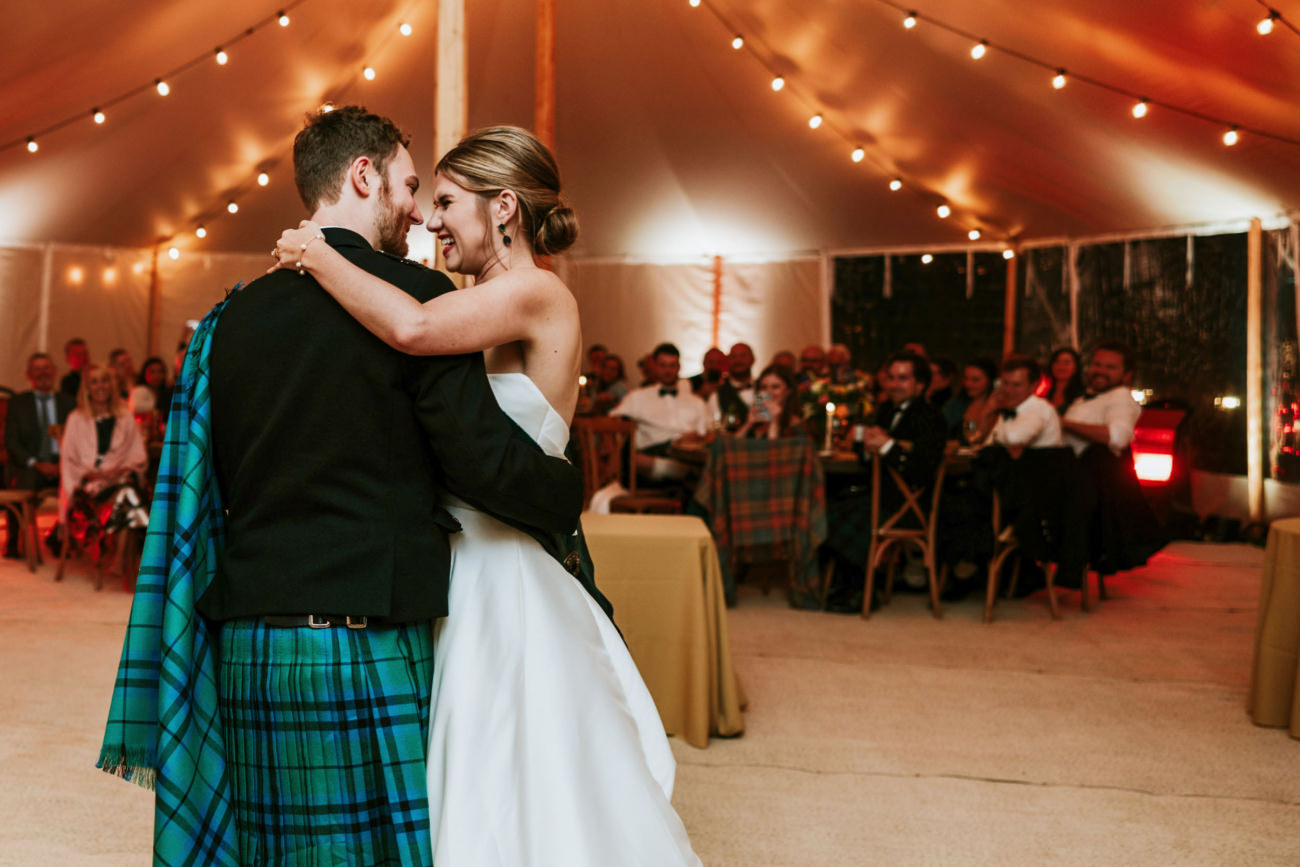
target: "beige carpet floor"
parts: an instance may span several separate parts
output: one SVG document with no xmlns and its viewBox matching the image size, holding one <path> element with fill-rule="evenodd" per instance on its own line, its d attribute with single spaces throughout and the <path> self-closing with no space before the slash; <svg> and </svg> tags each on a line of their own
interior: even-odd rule
<svg viewBox="0 0 1300 867">
<path fill-rule="evenodd" d="M 1043 596 L 1000 604 L 994 624 L 984 625 L 976 601 L 950 606 L 943 621 L 933 620 L 920 596 L 901 596 L 871 619 L 793 611 L 746 588 L 729 622 L 736 663 L 750 698 L 746 734 L 699 750 L 674 741 L 679 770 L 675 802 L 704 861 L 708 865 L 1009 864 L 1277 865 L 1300 863 L 1300 744 L 1282 730 L 1255 728 L 1244 713 L 1262 551 L 1242 546 L 1177 544 L 1143 570 L 1111 579 L 1111 599 L 1091 616 L 1078 611 L 1078 594 L 1066 595 L 1063 621 L 1051 622 Z M 97 593 L 79 565 L 58 585 L 48 564 L 34 576 L 14 561 L 2 561 L 0 579 L 0 863 L 20 865 L 145 865 L 149 859 L 151 794 L 92 769 L 130 602 L 118 585 Z"/>
</svg>

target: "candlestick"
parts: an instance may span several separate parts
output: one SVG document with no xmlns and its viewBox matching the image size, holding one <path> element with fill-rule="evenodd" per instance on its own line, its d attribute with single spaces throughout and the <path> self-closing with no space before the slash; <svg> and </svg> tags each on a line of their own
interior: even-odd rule
<svg viewBox="0 0 1300 867">
<path fill-rule="evenodd" d="M 836 406 L 834 402 L 828 402 L 826 405 L 826 424 L 823 451 L 828 452 L 832 452 L 832 433 L 834 417 Z"/>
</svg>

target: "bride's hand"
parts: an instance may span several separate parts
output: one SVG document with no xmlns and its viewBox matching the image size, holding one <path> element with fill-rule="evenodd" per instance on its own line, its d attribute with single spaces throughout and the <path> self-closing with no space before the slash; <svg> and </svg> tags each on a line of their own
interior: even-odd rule
<svg viewBox="0 0 1300 867">
<path fill-rule="evenodd" d="M 280 268 L 296 270 L 302 273 L 304 269 L 302 258 L 309 244 L 316 240 L 323 240 L 323 234 L 319 225 L 309 220 L 300 221 L 298 228 L 284 230 L 271 254 L 277 261 L 266 273 L 270 273 Z"/>
</svg>

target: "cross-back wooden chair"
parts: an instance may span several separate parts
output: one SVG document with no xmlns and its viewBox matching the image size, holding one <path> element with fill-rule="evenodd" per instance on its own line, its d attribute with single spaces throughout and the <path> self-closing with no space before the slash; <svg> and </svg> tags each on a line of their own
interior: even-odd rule
<svg viewBox="0 0 1300 867">
<path fill-rule="evenodd" d="M 895 469 L 886 465 L 877 453 L 872 459 L 872 478 L 871 539 L 867 562 L 862 618 L 869 619 L 876 570 L 885 560 L 885 555 L 910 543 L 918 548 L 923 555 L 927 573 L 932 611 L 935 618 L 941 618 L 940 595 L 940 580 L 936 560 L 936 520 L 948 458 L 943 459 L 934 478 L 928 503 L 923 501 L 925 490 L 912 488 Z M 881 491 L 882 477 L 887 471 L 903 497 L 903 502 L 893 514 L 881 517 Z M 895 561 L 892 557 L 888 562 L 884 601 L 890 601 L 895 574 Z M 910 518 L 915 519 L 919 527 L 907 527 L 899 525 Z"/>
<path fill-rule="evenodd" d="M 611 511 L 637 513 L 681 513 L 681 503 L 678 499 L 650 494 L 638 494 L 635 464 L 635 444 L 636 422 L 628 419 L 604 417 L 579 417 L 574 420 L 573 426 L 583 465 L 585 503 L 588 508 L 595 492 L 615 481 L 621 482 L 629 493 L 614 498 L 610 504 Z"/>
</svg>

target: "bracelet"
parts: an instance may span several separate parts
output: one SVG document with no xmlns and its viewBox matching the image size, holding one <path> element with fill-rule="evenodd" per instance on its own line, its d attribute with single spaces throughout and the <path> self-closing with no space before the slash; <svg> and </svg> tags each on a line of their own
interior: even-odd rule
<svg viewBox="0 0 1300 867">
<path fill-rule="evenodd" d="M 296 264 L 297 272 L 301 275 L 305 273 L 302 264 L 302 257 L 310 244 L 316 240 L 325 240 L 325 236 L 319 230 L 316 234 L 300 245 L 300 257 Z"/>
</svg>

